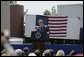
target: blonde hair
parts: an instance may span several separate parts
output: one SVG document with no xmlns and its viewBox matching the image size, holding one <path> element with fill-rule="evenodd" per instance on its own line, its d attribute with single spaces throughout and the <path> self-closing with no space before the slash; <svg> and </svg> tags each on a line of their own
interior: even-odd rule
<svg viewBox="0 0 84 57">
<path fill-rule="evenodd" d="M 57 51 L 56 56 L 65 56 L 65 54 L 63 50 L 58 50 L 58 53 Z"/>
<path fill-rule="evenodd" d="M 34 53 L 29 53 L 28 57 L 29 56 L 36 56 L 36 54 Z"/>
</svg>

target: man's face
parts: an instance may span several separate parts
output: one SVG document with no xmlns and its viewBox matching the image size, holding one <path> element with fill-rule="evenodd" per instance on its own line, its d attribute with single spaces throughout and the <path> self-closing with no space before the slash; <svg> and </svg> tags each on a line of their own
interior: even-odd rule
<svg viewBox="0 0 84 57">
<path fill-rule="evenodd" d="M 43 20 L 39 20 L 38 23 L 39 25 L 43 25 Z"/>
<path fill-rule="evenodd" d="M 39 21 L 39 25 L 42 25 L 44 23 L 40 22 Z"/>
</svg>

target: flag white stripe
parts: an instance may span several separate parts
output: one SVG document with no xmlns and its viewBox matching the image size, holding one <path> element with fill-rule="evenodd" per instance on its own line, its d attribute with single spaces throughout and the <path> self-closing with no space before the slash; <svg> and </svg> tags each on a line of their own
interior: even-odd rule
<svg viewBox="0 0 84 57">
<path fill-rule="evenodd" d="M 65 39 L 65 37 L 48 37 L 51 38 L 56 39 L 54 38 L 59 39 Z"/>
<path fill-rule="evenodd" d="M 58 21 L 59 22 L 53 21 L 48 21 L 48 23 L 67 23 L 67 21 L 60 21 L 62 22 Z"/>
<path fill-rule="evenodd" d="M 66 36 L 66 34 L 49 34 L 49 36 Z"/>
<path fill-rule="evenodd" d="M 58 39 L 56 38 L 62 39 L 60 38 L 65 39 L 63 38 L 67 37 L 67 30 L 66 32 L 67 28 L 67 20 L 69 19 L 65 18 L 49 18 L 48 20 L 49 32 L 49 38 L 54 38 Z"/>
<path fill-rule="evenodd" d="M 50 31 L 50 33 L 57 33 L 60 32 L 58 33 L 65 32 L 67 31 Z"/>
</svg>

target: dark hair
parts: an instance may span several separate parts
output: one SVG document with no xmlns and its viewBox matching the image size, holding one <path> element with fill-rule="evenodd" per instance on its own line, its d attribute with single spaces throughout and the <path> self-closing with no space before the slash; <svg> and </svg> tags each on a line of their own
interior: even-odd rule
<svg viewBox="0 0 84 57">
<path fill-rule="evenodd" d="M 33 52 L 38 56 L 41 56 L 41 51 L 38 49 Z"/>
<path fill-rule="evenodd" d="M 49 52 L 44 54 L 46 55 L 44 56 L 51 56 L 51 53 Z"/>
<path fill-rule="evenodd" d="M 9 40 L 9 36 L 5 36 L 5 31 L 3 29 L 1 32 L 1 36 L 3 36 L 8 40 Z"/>
</svg>

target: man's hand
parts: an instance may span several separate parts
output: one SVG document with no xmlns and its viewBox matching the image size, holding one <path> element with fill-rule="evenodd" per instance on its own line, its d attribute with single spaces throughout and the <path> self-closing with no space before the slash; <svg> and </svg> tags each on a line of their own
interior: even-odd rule
<svg viewBox="0 0 84 57">
<path fill-rule="evenodd" d="M 49 34 L 49 32 L 46 33 Z"/>
</svg>

